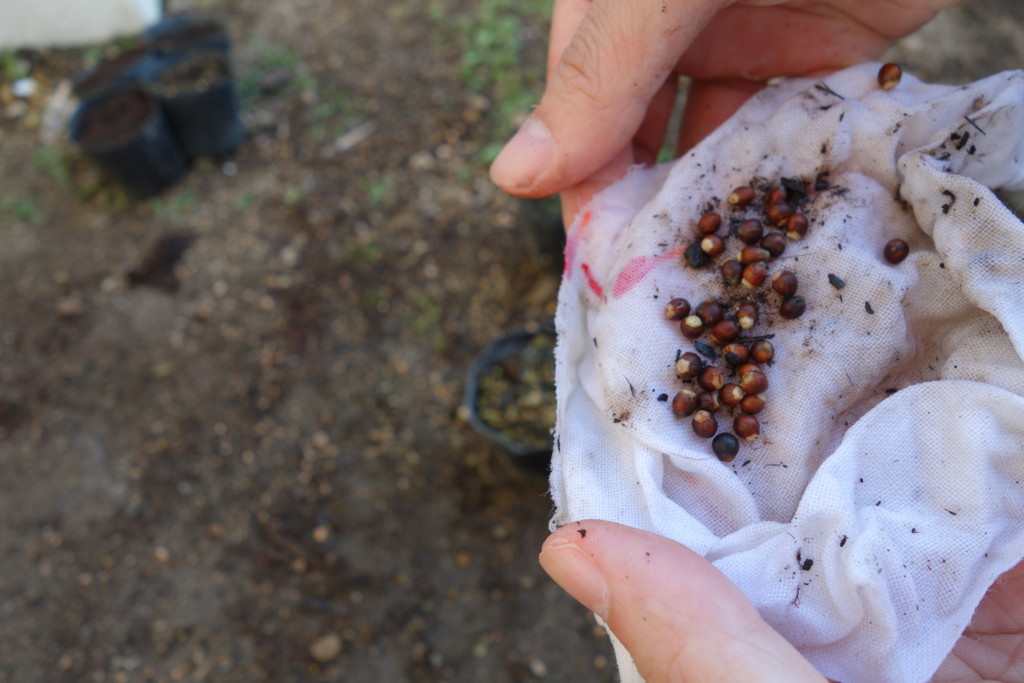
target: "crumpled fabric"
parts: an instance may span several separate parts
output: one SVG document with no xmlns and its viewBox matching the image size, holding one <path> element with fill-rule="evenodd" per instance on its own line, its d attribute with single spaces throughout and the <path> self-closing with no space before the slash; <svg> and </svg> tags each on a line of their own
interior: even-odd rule
<svg viewBox="0 0 1024 683">
<path fill-rule="evenodd" d="M 557 426 L 550 484 L 555 507 L 551 528 L 594 517 L 665 535 L 702 554 L 743 590 L 764 617 L 828 677 L 847 683 L 927 681 L 952 648 L 993 580 L 1024 558 L 1024 225 L 992 191 L 1024 188 L 1024 71 L 1006 72 L 963 86 L 925 84 L 907 73 L 892 91 L 878 87 L 879 64 L 863 64 L 817 80 L 786 80 L 766 88 L 691 152 L 669 164 L 633 171 L 594 199 L 570 227 L 556 319 Z M 794 321 L 777 316 L 778 296 L 767 292 L 754 334 L 775 335 L 760 439 L 742 444 L 736 460 L 723 464 L 685 418 L 674 417 L 668 401 L 683 385 L 673 369 L 678 354 L 695 348 L 662 313 L 669 298 L 703 301 L 729 297 L 717 266 L 691 269 L 680 258 L 705 210 L 720 211 L 725 221 L 758 215 L 758 208 L 732 209 L 725 199 L 737 186 L 776 187 L 782 178 L 801 180 L 809 195 L 801 206 L 812 222 L 807 235 L 769 263 L 769 274 L 782 267 L 796 272 L 808 310 Z M 882 258 L 883 245 L 895 237 L 909 242 L 910 256 L 896 266 Z M 623 680 L 640 680 L 626 653 L 618 648 Z M 722 409 L 720 432 L 730 427 L 729 409 Z M 846 284 L 836 289 L 829 274 Z"/>
</svg>

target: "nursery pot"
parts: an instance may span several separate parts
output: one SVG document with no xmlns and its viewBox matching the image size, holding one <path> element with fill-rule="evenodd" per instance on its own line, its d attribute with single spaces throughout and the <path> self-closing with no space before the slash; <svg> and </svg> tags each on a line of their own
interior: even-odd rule
<svg viewBox="0 0 1024 683">
<path fill-rule="evenodd" d="M 72 89 L 75 96 L 82 100 L 95 99 L 116 91 L 139 87 L 146 76 L 147 71 L 150 67 L 152 57 L 144 44 L 127 50 L 116 56 L 102 61 L 94 68 L 80 72 L 72 77 Z"/>
<path fill-rule="evenodd" d="M 148 197 L 174 185 L 187 173 L 189 166 L 188 160 L 170 129 L 159 104 L 152 96 L 139 89 L 125 89 L 102 96 L 87 102 L 78 109 L 71 123 L 71 136 L 89 158 L 108 175 L 129 192 L 139 198 Z"/>
<path fill-rule="evenodd" d="M 232 153 L 244 139 L 245 130 L 240 117 L 240 107 L 234 81 L 226 55 L 216 51 L 206 51 L 165 58 L 162 66 L 152 77 L 149 88 L 161 101 L 171 125 L 191 158 L 207 157 L 222 158 Z"/>
<path fill-rule="evenodd" d="M 493 342 L 477 357 L 467 376 L 464 395 L 464 403 L 470 423 L 476 431 L 502 447 L 516 467 L 529 471 L 546 474 L 549 468 L 552 449 L 552 431 L 555 417 L 554 356 L 555 335 L 553 330 L 539 327 L 515 332 Z"/>
</svg>

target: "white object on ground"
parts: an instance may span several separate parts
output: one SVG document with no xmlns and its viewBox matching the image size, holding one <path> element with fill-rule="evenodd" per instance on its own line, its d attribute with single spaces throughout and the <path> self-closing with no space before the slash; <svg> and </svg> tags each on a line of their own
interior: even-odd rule
<svg viewBox="0 0 1024 683">
<path fill-rule="evenodd" d="M 882 91 L 876 81 L 879 64 L 864 64 L 818 80 L 787 80 L 764 90 L 690 153 L 669 165 L 637 170 L 595 198 L 570 228 L 557 319 L 558 419 L 551 480 L 555 527 L 588 517 L 609 520 L 675 538 L 709 559 L 745 592 L 767 620 L 828 676 L 846 683 L 924 682 L 947 655 L 992 581 L 1024 558 L 1024 225 L 990 190 L 1024 188 L 1024 72 L 1005 72 L 966 86 L 929 85 L 907 74 L 894 90 Z M 682 388 L 673 368 L 677 353 L 694 347 L 661 312 L 668 299 L 684 296 L 693 304 L 726 296 L 717 265 L 697 271 L 680 264 L 680 252 L 693 238 L 697 218 L 710 208 L 735 216 L 724 199 L 737 186 L 795 177 L 810 182 L 828 170 L 831 189 L 810 194 L 805 206 L 812 221 L 808 234 L 768 267 L 796 271 L 808 311 L 797 320 L 782 320 L 767 309 L 754 334 L 773 333 L 777 360 L 766 372 L 770 382 L 761 438 L 726 465 L 659 396 Z M 882 258 L 883 244 L 897 236 L 910 243 L 910 257 L 895 267 Z M 619 657 L 624 680 L 640 680 L 626 656 Z M 841 291 L 829 284 L 829 273 L 846 281 Z"/>
<path fill-rule="evenodd" d="M 42 0 L 38 2 L 25 2 L 21 0 L 0 0 L 0 49 L 82 46 L 103 42 L 115 37 L 139 32 L 161 17 L 160 0 L 92 0 L 85 2 L 78 0 Z"/>
</svg>

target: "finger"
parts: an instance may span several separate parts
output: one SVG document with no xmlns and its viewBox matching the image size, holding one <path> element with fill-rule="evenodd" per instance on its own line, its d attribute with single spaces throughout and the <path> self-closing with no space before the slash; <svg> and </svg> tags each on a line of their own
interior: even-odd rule
<svg viewBox="0 0 1024 683">
<path fill-rule="evenodd" d="M 737 80 L 715 81 L 693 80 L 690 85 L 677 145 L 677 156 L 681 156 L 712 132 L 735 112 L 750 97 L 763 87 L 765 83 Z"/>
<path fill-rule="evenodd" d="M 539 561 L 552 578 L 583 604 L 599 614 L 633 657 L 640 674 L 650 683 L 661 681 L 775 681 L 791 683 L 826 680 L 780 635 L 768 626 L 738 588 L 704 559 L 673 540 L 608 522 L 590 521 L 571 524 L 556 531 L 545 541 Z"/>
<path fill-rule="evenodd" d="M 544 196 L 572 186 L 599 170 L 630 143 L 645 117 L 648 106 L 691 41 L 727 0 L 692 0 L 688 2 L 623 2 L 619 0 L 594 0 L 553 70 L 545 93 L 535 112 L 503 150 L 492 166 L 491 178 L 506 191 L 523 196 Z M 558 28 L 560 37 L 568 29 Z"/>
</svg>

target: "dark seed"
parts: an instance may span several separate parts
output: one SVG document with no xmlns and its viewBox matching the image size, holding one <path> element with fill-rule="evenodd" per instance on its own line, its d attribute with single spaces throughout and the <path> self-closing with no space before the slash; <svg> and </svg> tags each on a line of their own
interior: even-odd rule
<svg viewBox="0 0 1024 683">
<path fill-rule="evenodd" d="M 774 348 L 770 341 L 762 340 L 753 344 L 750 350 L 750 356 L 753 361 L 760 364 L 765 364 L 771 362 L 774 357 Z"/>
<path fill-rule="evenodd" d="M 683 320 L 690 312 L 690 304 L 686 299 L 680 298 L 676 298 L 671 300 L 666 304 L 664 314 L 667 319 L 672 320 Z"/>
<path fill-rule="evenodd" d="M 711 300 L 705 301 L 698 305 L 694 312 L 703 322 L 707 327 L 715 324 L 722 320 L 724 316 L 724 312 L 720 304 Z"/>
<path fill-rule="evenodd" d="M 713 451 L 720 461 L 725 462 L 729 462 L 733 461 L 738 453 L 739 447 L 739 441 L 735 436 L 729 433 L 724 432 L 714 437 L 712 444 Z"/>
<path fill-rule="evenodd" d="M 738 207 L 742 207 L 747 205 L 754 199 L 755 195 L 754 189 L 749 186 L 742 186 L 735 189 L 728 195 L 727 200 L 729 204 Z"/>
<path fill-rule="evenodd" d="M 697 315 L 690 315 L 680 322 L 680 329 L 683 335 L 689 339 L 694 339 L 700 336 L 704 330 L 704 326 L 702 321 Z"/>
<path fill-rule="evenodd" d="M 675 367 L 677 375 L 682 379 L 687 380 L 695 379 L 704 370 L 704 362 L 696 353 L 688 352 L 681 355 L 677 361 Z"/>
<path fill-rule="evenodd" d="M 891 90 L 899 84 L 902 76 L 902 70 L 899 65 L 892 63 L 885 63 L 880 69 L 878 75 L 878 82 L 880 87 L 884 90 Z"/>
<path fill-rule="evenodd" d="M 718 354 L 712 346 L 696 340 L 694 342 L 694 346 L 700 354 L 712 360 L 717 359 Z"/>
<path fill-rule="evenodd" d="M 734 259 L 729 259 L 722 265 L 721 270 L 723 280 L 726 284 L 731 285 L 739 284 L 743 274 L 744 266 Z"/>
<path fill-rule="evenodd" d="M 766 375 L 758 370 L 750 370 L 741 374 L 739 385 L 742 390 L 747 394 L 762 394 L 768 389 L 768 381 Z"/>
<path fill-rule="evenodd" d="M 715 392 L 721 389 L 724 383 L 724 377 L 722 372 L 717 366 L 707 366 L 702 371 L 698 379 L 699 385 L 707 391 L 711 392 Z"/>
<path fill-rule="evenodd" d="M 692 415 L 696 409 L 697 403 L 697 394 L 691 389 L 685 388 L 678 392 L 672 400 L 672 413 L 678 417 L 684 417 Z"/>
<path fill-rule="evenodd" d="M 785 251 L 787 244 L 787 239 L 782 233 L 776 232 L 771 232 L 763 237 L 759 245 L 768 252 L 771 257 L 778 257 Z"/>
<path fill-rule="evenodd" d="M 710 212 L 703 215 L 698 221 L 697 227 L 699 233 L 706 235 L 714 233 L 720 228 L 722 222 L 721 217 L 718 213 Z"/>
<path fill-rule="evenodd" d="M 884 248 L 884 256 L 887 261 L 892 264 L 897 264 L 903 261 L 909 253 L 909 245 L 903 240 L 898 238 L 889 241 Z"/>
<path fill-rule="evenodd" d="M 739 403 L 740 410 L 744 413 L 753 415 L 759 413 L 765 407 L 765 401 L 763 396 L 759 394 L 747 394 Z"/>
<path fill-rule="evenodd" d="M 684 258 L 687 264 L 691 267 L 697 269 L 704 267 L 710 260 L 707 254 L 701 249 L 700 242 L 695 242 L 686 248 L 684 254 Z"/>
<path fill-rule="evenodd" d="M 739 385 L 734 383 L 726 383 L 720 390 L 719 395 L 721 403 L 731 407 L 739 405 L 745 395 Z"/>
<path fill-rule="evenodd" d="M 740 305 L 737 311 L 737 321 L 740 328 L 744 330 L 748 330 L 755 326 L 759 317 L 759 309 L 756 303 L 748 302 Z"/>
<path fill-rule="evenodd" d="M 760 286 L 764 281 L 767 275 L 767 267 L 763 262 L 759 261 L 745 267 L 742 274 L 741 282 L 745 287 L 755 288 Z"/>
<path fill-rule="evenodd" d="M 773 274 L 771 278 L 772 286 L 775 291 L 785 297 L 792 296 L 797 291 L 798 283 L 797 277 L 793 272 L 786 270 L 781 270 Z"/>
<path fill-rule="evenodd" d="M 700 244 L 700 249 L 707 255 L 712 257 L 721 254 L 725 248 L 725 244 L 722 238 L 716 235 L 708 235 L 701 239 Z"/>
<path fill-rule="evenodd" d="M 760 240 L 763 234 L 763 228 L 761 222 L 756 220 L 747 220 L 739 224 L 735 229 L 735 234 L 738 239 L 743 242 L 750 245 L 757 244 Z"/>
<path fill-rule="evenodd" d="M 779 311 L 780 316 L 789 320 L 798 318 L 805 312 L 806 306 L 806 302 L 802 296 L 797 295 L 787 298 L 781 305 Z"/>
<path fill-rule="evenodd" d="M 737 436 L 749 441 L 757 439 L 760 434 L 760 424 L 757 418 L 752 415 L 746 414 L 740 414 L 734 419 L 733 428 Z"/>
<path fill-rule="evenodd" d="M 768 205 L 765 209 L 765 217 L 770 224 L 776 226 L 781 226 L 785 224 L 787 220 L 793 213 L 791 205 L 786 202 L 775 202 Z"/>
<path fill-rule="evenodd" d="M 698 410 L 704 410 L 711 413 L 717 413 L 721 408 L 721 403 L 717 392 L 707 391 L 697 395 L 697 406 Z"/>
<path fill-rule="evenodd" d="M 713 341 L 720 344 L 726 344 L 736 339 L 739 335 L 741 330 L 739 326 L 736 322 L 729 320 L 722 320 L 713 327 L 710 334 Z"/>
<path fill-rule="evenodd" d="M 809 222 L 805 214 L 799 213 L 793 213 L 786 221 L 784 230 L 787 238 L 793 240 L 798 240 L 805 236 L 809 226 Z"/>
<path fill-rule="evenodd" d="M 744 364 L 749 360 L 750 354 L 748 348 L 742 344 L 732 343 L 723 348 L 723 354 L 724 358 L 729 365 L 735 367 Z"/>
<path fill-rule="evenodd" d="M 693 431 L 699 436 L 705 438 L 710 438 L 714 436 L 717 431 L 717 422 L 713 414 L 705 410 L 698 410 L 693 414 L 692 423 Z"/>
<path fill-rule="evenodd" d="M 840 278 L 834 274 L 830 273 L 828 276 L 828 280 L 831 286 L 832 286 L 836 289 L 841 289 L 845 287 L 845 282 Z"/>
</svg>

